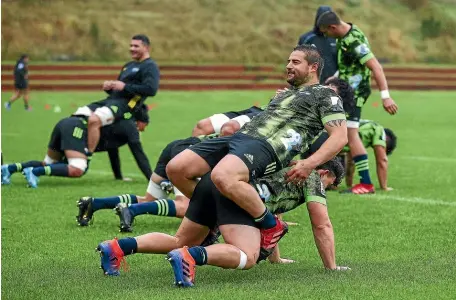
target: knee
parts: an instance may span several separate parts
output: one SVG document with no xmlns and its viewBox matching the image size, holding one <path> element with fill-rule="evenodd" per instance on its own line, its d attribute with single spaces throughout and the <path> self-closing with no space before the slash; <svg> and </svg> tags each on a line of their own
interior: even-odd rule
<svg viewBox="0 0 456 300">
<path fill-rule="evenodd" d="M 198 121 L 195 127 L 193 128 L 192 135 L 193 136 L 205 135 L 209 133 L 206 133 L 207 129 L 207 123 L 206 119 L 204 119 L 199 121 Z"/>
<path fill-rule="evenodd" d="M 84 173 L 84 171 L 75 167 L 71 166 L 69 166 L 68 169 L 68 173 L 69 177 L 81 177 Z"/>
<path fill-rule="evenodd" d="M 68 161 L 68 171 L 69 177 L 79 177 L 83 176 L 87 168 L 87 160 L 83 158 L 69 158 Z"/>
<path fill-rule="evenodd" d="M 258 248 L 258 251 L 247 252 L 247 253 L 240 250 L 240 263 L 238 269 L 247 270 L 253 268 L 256 264 L 258 258 L 259 250 Z"/>
<path fill-rule="evenodd" d="M 231 123 L 227 123 L 223 125 L 221 129 L 220 136 L 230 136 L 234 134 L 237 130 Z"/>
<path fill-rule="evenodd" d="M 170 181 L 173 182 L 179 179 L 182 175 L 182 171 L 181 167 L 183 167 L 179 162 L 174 159 L 173 159 L 167 164 L 166 169 L 166 173 Z"/>
</svg>

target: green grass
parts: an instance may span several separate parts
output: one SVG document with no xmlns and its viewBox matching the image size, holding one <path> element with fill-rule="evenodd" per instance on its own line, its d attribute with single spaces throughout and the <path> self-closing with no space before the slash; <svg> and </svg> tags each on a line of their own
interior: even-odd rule
<svg viewBox="0 0 456 300">
<path fill-rule="evenodd" d="M 302 207 L 286 215 L 286 220 L 299 222 L 301 226 L 293 227 L 281 243 L 282 255 L 298 260 L 294 265 L 272 265 L 264 263 L 249 271 L 234 271 L 208 267 L 198 268 L 196 288 L 186 290 L 172 287 L 172 271 L 162 255 L 137 255 L 128 258 L 131 270 L 116 278 L 105 277 L 99 268 L 99 259 L 94 250 L 99 241 L 122 235 L 117 232 L 118 218 L 110 211 L 97 212 L 94 225 L 88 228 L 77 228 L 74 219 L 76 213 L 75 200 L 84 195 L 108 196 L 123 193 L 143 194 L 147 185 L 127 149 L 122 149 L 122 166 L 124 174 L 134 178 L 130 183 L 113 181 L 106 154 L 95 155 L 89 174 L 80 179 L 42 178 L 38 190 L 27 189 L 22 175 L 13 176 L 12 185 L 2 187 L 2 294 L 5 299 L 233 299 L 453 299 L 456 292 L 456 193 L 455 184 L 456 144 L 454 140 L 456 94 L 448 92 L 392 92 L 401 110 L 395 118 L 370 105 L 378 99 L 371 98 L 363 113 L 363 117 L 373 119 L 394 130 L 398 136 L 398 148 L 390 158 L 390 184 L 396 190 L 365 197 L 343 196 L 333 192 L 329 193 L 329 211 L 335 229 L 337 263 L 353 267 L 350 273 L 324 273 L 313 241 L 306 210 Z M 161 92 L 152 102 L 158 105 L 151 112 L 151 125 L 142 136 L 145 149 L 154 165 L 162 148 L 173 139 L 188 137 L 196 121 L 213 113 L 244 108 L 256 102 L 265 103 L 271 92 Z M 34 111 L 26 113 L 18 102 L 9 113 L 2 109 L 2 150 L 5 162 L 12 162 L 43 158 L 51 129 L 56 122 L 74 110 L 73 104 L 83 104 L 103 97 L 101 93 L 35 93 L 31 94 Z M 179 225 L 179 219 L 145 216 L 137 218 L 134 235 L 155 231 L 174 233 Z M 43 108 L 46 104 L 62 106 L 61 114 Z M 376 182 L 374 167 L 371 160 L 371 174 Z M 2 93 L 4 101 L 10 93 Z"/>
</svg>

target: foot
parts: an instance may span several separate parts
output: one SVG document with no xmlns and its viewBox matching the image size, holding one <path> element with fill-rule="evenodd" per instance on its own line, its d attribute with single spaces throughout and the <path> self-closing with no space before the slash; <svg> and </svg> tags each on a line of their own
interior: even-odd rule
<svg viewBox="0 0 456 300">
<path fill-rule="evenodd" d="M 134 219 L 134 217 L 131 212 L 127 205 L 124 203 L 119 203 L 114 209 L 120 220 L 120 224 L 119 229 L 120 227 L 120 232 L 132 232 L 132 226 Z"/>
<path fill-rule="evenodd" d="M 29 105 L 28 107 L 24 107 L 25 111 L 32 111 L 32 109 Z"/>
<path fill-rule="evenodd" d="M 92 206 L 93 198 L 91 197 L 81 197 L 77 202 L 77 206 L 79 211 L 77 217 L 76 215 L 76 220 L 79 226 L 87 226 L 93 222 L 93 210 Z"/>
<path fill-rule="evenodd" d="M 11 108 L 11 103 L 9 102 L 5 102 L 4 105 L 5 109 L 10 110 Z"/>
<path fill-rule="evenodd" d="M 3 165 L 2 167 L 1 165 L 1 184 L 4 185 L 9 185 L 11 183 L 10 180 L 11 175 L 10 173 L 7 165 Z"/>
<path fill-rule="evenodd" d="M 166 192 L 168 194 L 172 193 L 174 189 L 174 187 L 172 183 L 168 180 L 164 180 L 160 182 L 160 186 L 162 190 Z"/>
<path fill-rule="evenodd" d="M 120 267 L 122 262 L 125 262 L 124 254 L 118 243 L 117 237 L 116 239 L 106 241 L 99 244 L 96 249 L 100 253 L 101 261 L 101 267 L 103 270 L 105 275 L 116 276 L 120 275 Z"/>
<path fill-rule="evenodd" d="M 204 240 L 201 244 L 202 247 L 206 247 L 214 244 L 219 242 L 218 239 L 220 237 L 221 233 L 218 227 L 213 228 L 215 229 L 210 230 L 210 231 Z"/>
<path fill-rule="evenodd" d="M 179 287 L 191 287 L 194 285 L 195 273 L 195 262 L 193 258 L 190 254 L 186 245 L 184 248 L 177 249 L 172 251 L 168 253 L 167 258 L 171 265 L 173 269 L 175 280 L 174 284 Z"/>
<path fill-rule="evenodd" d="M 29 187 L 33 188 L 37 188 L 39 180 L 38 176 L 34 175 L 32 171 L 34 169 L 31 167 L 27 168 L 25 168 L 22 172 L 28 183 Z"/>
<path fill-rule="evenodd" d="M 342 191 L 339 193 L 345 194 L 349 194 L 347 193 L 354 194 L 359 194 L 357 195 L 366 194 L 374 194 L 375 192 L 374 185 L 372 184 L 366 184 L 360 183 L 358 184 L 357 184 L 351 188 Z"/>
<path fill-rule="evenodd" d="M 259 261 L 266 259 L 267 257 L 271 255 L 280 239 L 288 232 L 288 225 L 284 221 L 280 220 L 275 215 L 276 221 L 276 226 L 272 228 L 266 229 L 260 229 L 261 236 L 260 253 L 258 260 Z"/>
</svg>

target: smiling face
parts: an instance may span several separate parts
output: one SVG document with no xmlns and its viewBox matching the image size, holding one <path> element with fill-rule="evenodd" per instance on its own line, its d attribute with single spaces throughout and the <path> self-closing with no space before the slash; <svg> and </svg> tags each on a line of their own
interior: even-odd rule
<svg viewBox="0 0 456 300">
<path fill-rule="evenodd" d="M 318 64 L 311 64 L 309 65 L 306 59 L 306 54 L 302 51 L 294 51 L 289 55 L 288 63 L 286 67 L 287 73 L 287 82 L 291 85 L 297 87 L 302 85 L 308 82 L 316 76 L 316 72 L 318 68 Z"/>
<path fill-rule="evenodd" d="M 146 56 L 149 51 L 149 47 L 144 44 L 141 40 L 138 40 L 132 39 L 130 43 L 130 50 L 131 58 L 134 60 L 140 61 Z"/>
</svg>

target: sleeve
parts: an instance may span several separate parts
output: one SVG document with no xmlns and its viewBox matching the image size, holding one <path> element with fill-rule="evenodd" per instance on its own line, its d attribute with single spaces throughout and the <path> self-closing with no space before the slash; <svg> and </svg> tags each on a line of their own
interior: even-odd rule
<svg viewBox="0 0 456 300">
<path fill-rule="evenodd" d="M 375 146 L 382 146 L 386 148 L 386 135 L 383 127 L 377 124 L 376 124 L 374 128 L 374 133 L 372 145 Z"/>
<path fill-rule="evenodd" d="M 326 199 L 326 195 L 324 187 L 322 182 L 321 182 L 319 174 L 314 170 L 306 180 L 303 186 L 305 198 L 305 202 L 307 203 L 312 202 L 316 202 L 320 203 L 324 205 L 327 205 Z"/>
<path fill-rule="evenodd" d="M 345 112 L 343 108 L 342 100 L 335 92 L 328 88 L 325 88 L 326 92 L 322 93 L 321 98 L 318 102 L 318 107 L 321 120 L 323 125 L 331 121 L 336 120 L 346 120 Z"/>
<path fill-rule="evenodd" d="M 143 70 L 142 76 L 142 80 L 141 84 L 126 84 L 124 90 L 127 92 L 132 93 L 143 96 L 155 96 L 157 92 L 159 85 L 160 75 L 159 70 L 156 64 L 150 64 L 146 66 Z"/>
<path fill-rule="evenodd" d="M 133 155 L 138 166 L 148 181 L 151 176 L 152 176 L 152 172 L 149 161 L 146 155 L 143 150 L 142 145 L 139 141 L 138 142 L 132 143 L 128 143 L 130 150 Z"/>
<path fill-rule="evenodd" d="M 348 40 L 347 43 L 348 43 L 347 47 L 353 56 L 354 57 L 362 64 L 364 64 L 369 60 L 374 57 L 374 55 L 370 48 L 370 46 L 367 40 L 364 35 L 361 35 L 357 38 L 353 38 Z"/>
<path fill-rule="evenodd" d="M 122 179 L 123 177 L 121 171 L 120 159 L 119 154 L 118 148 L 112 148 L 107 150 L 111 165 L 111 167 L 115 177 L 115 179 Z"/>
</svg>

